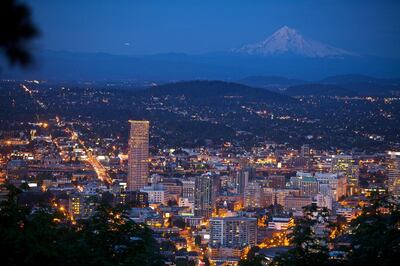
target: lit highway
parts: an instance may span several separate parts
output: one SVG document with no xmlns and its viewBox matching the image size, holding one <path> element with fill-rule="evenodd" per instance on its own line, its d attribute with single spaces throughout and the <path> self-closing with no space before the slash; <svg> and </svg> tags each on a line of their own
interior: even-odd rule
<svg viewBox="0 0 400 266">
<path fill-rule="evenodd" d="M 97 159 L 86 146 L 83 141 L 79 138 L 79 136 L 76 132 L 68 128 L 65 130 L 71 134 L 71 138 L 76 137 L 76 138 L 78 142 L 84 150 L 87 156 L 87 157 L 86 161 L 92 166 L 96 173 L 98 178 L 102 181 L 107 184 L 112 184 L 112 180 L 109 175 L 108 176 L 107 170 Z"/>
</svg>

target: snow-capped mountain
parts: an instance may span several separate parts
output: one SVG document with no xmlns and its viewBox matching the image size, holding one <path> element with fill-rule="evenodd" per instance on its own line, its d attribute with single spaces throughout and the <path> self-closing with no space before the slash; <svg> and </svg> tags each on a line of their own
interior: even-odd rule
<svg viewBox="0 0 400 266">
<path fill-rule="evenodd" d="M 313 58 L 341 58 L 347 56 L 356 56 L 356 54 L 342 49 L 337 48 L 312 40 L 304 38 L 298 31 L 287 26 L 284 26 L 263 41 L 253 44 L 248 44 L 233 50 L 234 52 L 243 53 L 254 55 L 266 55 L 264 56 L 276 55 L 293 54 Z"/>
</svg>

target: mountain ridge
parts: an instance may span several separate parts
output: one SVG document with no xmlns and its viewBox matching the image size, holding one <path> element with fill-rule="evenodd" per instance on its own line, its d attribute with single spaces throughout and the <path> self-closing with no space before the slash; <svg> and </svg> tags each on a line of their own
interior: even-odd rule
<svg viewBox="0 0 400 266">
<path fill-rule="evenodd" d="M 237 49 L 233 49 L 234 52 L 267 56 L 278 56 L 284 54 L 293 54 L 313 58 L 342 58 L 348 56 L 358 56 L 357 54 L 316 41 L 303 37 L 297 30 L 287 26 L 283 26 L 271 35 L 262 41 L 251 44 L 247 44 Z"/>
<path fill-rule="evenodd" d="M 281 102 L 295 102 L 295 100 L 289 96 L 288 96 L 271 91 L 260 88 L 247 86 L 242 84 L 216 80 L 193 80 L 191 81 L 184 81 L 168 83 L 149 87 L 147 90 L 138 92 L 138 95 L 158 97 L 161 96 L 171 96 L 175 97 L 184 96 L 192 99 L 215 98 L 221 99 L 222 98 L 233 98 L 237 97 L 247 99 L 252 99 L 269 101 L 274 102 L 276 101 Z"/>
</svg>

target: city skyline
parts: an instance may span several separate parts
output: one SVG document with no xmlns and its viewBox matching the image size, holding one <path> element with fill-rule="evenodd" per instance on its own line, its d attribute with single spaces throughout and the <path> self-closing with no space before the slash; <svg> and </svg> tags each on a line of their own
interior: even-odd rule
<svg viewBox="0 0 400 266">
<path fill-rule="evenodd" d="M 207 0 L 98 1 L 0 0 L 0 169 L 0 248 L 5 255 L 1 259 L 2 265 L 18 266 L 22 265 L 215 266 L 272 266 L 397 265 L 400 254 L 400 103 L 400 1 L 344 0 L 315 1 Z"/>
</svg>

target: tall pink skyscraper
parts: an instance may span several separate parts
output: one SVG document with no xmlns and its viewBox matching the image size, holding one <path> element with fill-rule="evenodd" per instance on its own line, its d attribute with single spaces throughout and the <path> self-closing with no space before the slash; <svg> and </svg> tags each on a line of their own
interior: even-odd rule
<svg viewBox="0 0 400 266">
<path fill-rule="evenodd" d="M 147 185 L 148 181 L 148 173 L 149 145 L 149 121 L 143 121 L 129 120 L 131 126 L 129 142 L 128 161 L 127 191 L 136 191 L 142 188 Z"/>
</svg>

